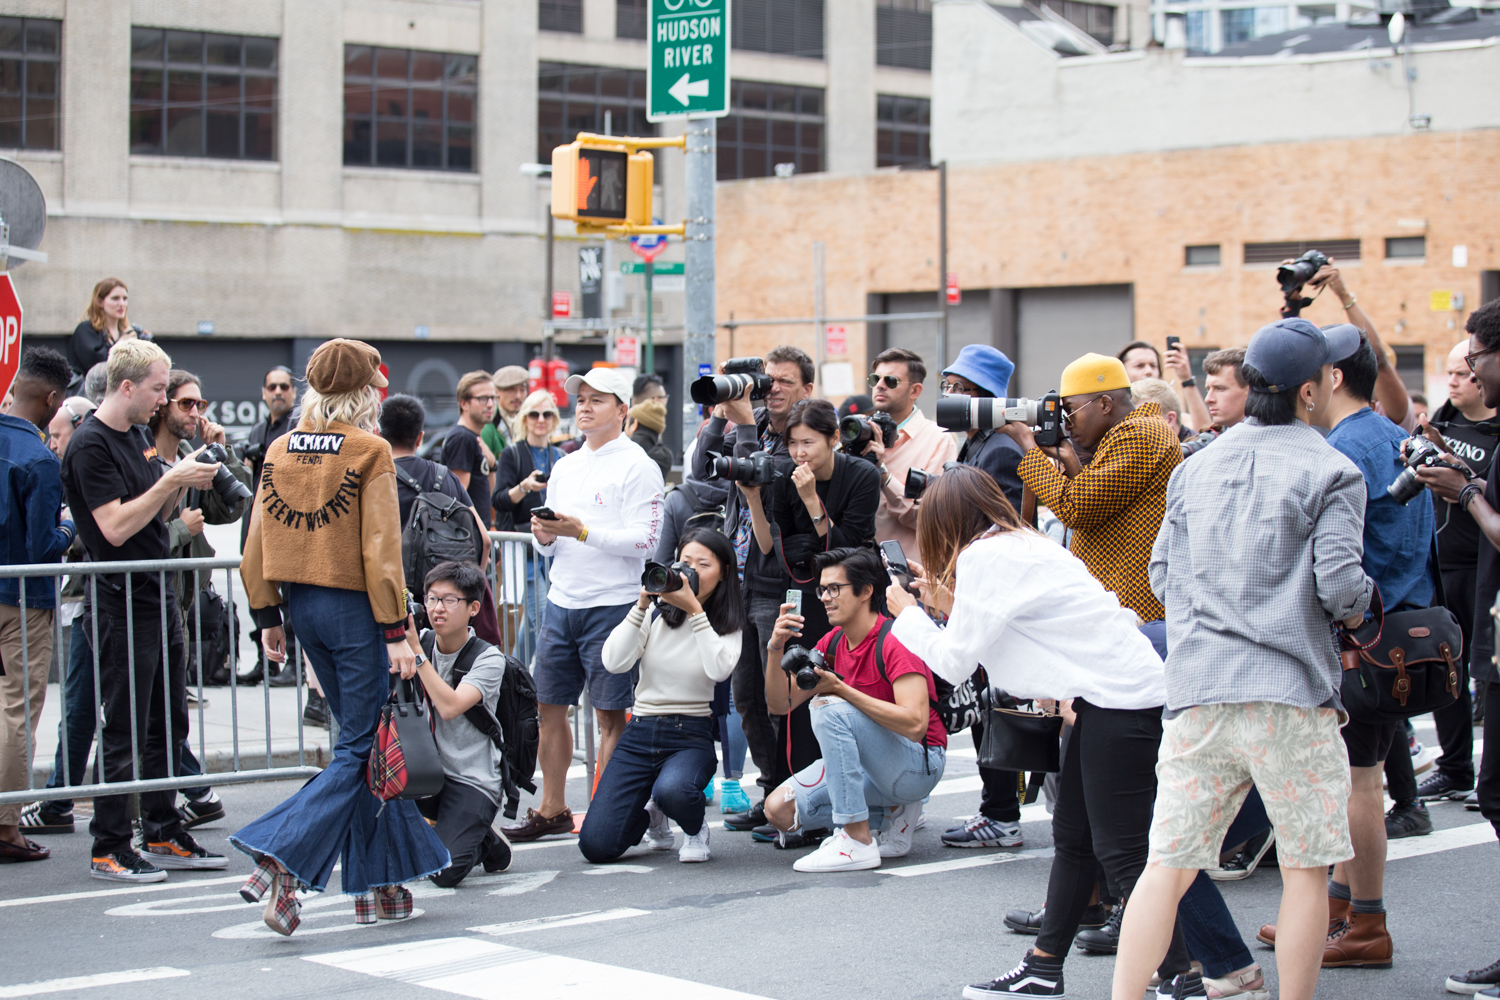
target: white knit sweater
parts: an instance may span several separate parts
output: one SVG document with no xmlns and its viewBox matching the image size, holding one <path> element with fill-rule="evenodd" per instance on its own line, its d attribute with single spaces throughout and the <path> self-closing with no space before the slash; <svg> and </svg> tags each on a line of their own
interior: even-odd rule
<svg viewBox="0 0 1500 1000">
<path fill-rule="evenodd" d="M 611 673 L 627 673 L 639 660 L 641 668 L 632 713 L 643 716 L 683 715 L 709 717 L 714 685 L 730 677 L 741 654 L 741 632 L 721 636 L 714 631 L 705 613 L 690 615 L 679 628 L 670 628 L 659 614 L 648 618 L 649 612 L 636 605 L 606 639 L 602 651 L 603 666 Z"/>
</svg>

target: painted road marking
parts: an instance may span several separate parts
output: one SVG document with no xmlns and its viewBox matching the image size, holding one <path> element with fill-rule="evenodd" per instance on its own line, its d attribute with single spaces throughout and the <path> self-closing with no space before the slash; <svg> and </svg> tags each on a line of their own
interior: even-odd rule
<svg viewBox="0 0 1500 1000">
<path fill-rule="evenodd" d="M 544 998 L 606 996 L 614 1000 L 765 1000 L 746 993 L 637 970 L 507 946 L 476 938 L 459 937 L 390 945 L 307 957 L 305 961 L 483 1000 L 513 1000 L 517 995 Z"/>
<path fill-rule="evenodd" d="M 1483 844 L 1495 842 L 1496 836 L 1493 826 L 1486 821 L 1436 831 L 1428 835 L 1389 841 L 1387 847 L 1387 861 L 1398 860 Z"/>
<path fill-rule="evenodd" d="M 951 860 L 903 867 L 875 869 L 876 873 L 901 877 L 915 877 L 1007 863 L 1022 860 L 1049 858 L 1053 855 L 1053 850 L 1048 848 L 1003 854 L 997 854 L 974 856 L 972 855 Z"/>
<path fill-rule="evenodd" d="M 167 884 L 146 885 L 112 889 L 75 892 L 34 897 L 0 900 L 0 908 L 69 901 L 94 898 L 106 898 L 121 895 L 160 892 L 243 882 L 249 875 L 245 874 L 217 878 Z"/>
<path fill-rule="evenodd" d="M 353 922 L 355 911 L 352 907 L 346 909 L 321 911 L 310 914 L 306 912 L 308 904 L 304 904 L 301 923 L 295 932 L 295 937 L 299 939 L 312 935 L 349 932 L 367 932 L 376 928 L 403 924 L 426 913 L 420 908 L 414 908 L 409 917 L 398 921 L 380 920 L 373 924 L 357 924 Z M 292 940 L 271 930 L 263 920 L 258 920 L 223 928 L 212 933 L 213 938 L 227 940 L 264 939 L 283 941 Z M 333 926 L 307 927 L 310 922 L 344 916 L 346 922 Z M 328 900 L 327 905 L 349 901 L 341 899 Z"/>
<path fill-rule="evenodd" d="M 170 978 L 190 976 L 189 971 L 170 967 L 157 967 L 50 980 L 0 987 L 0 998 L 27 997 L 74 990 Z"/>
<path fill-rule="evenodd" d="M 650 911 L 631 908 L 621 908 L 604 911 L 591 911 L 522 920 L 467 928 L 471 932 L 483 933 L 490 936 L 504 936 L 536 930 L 582 925 L 647 915 Z"/>
</svg>

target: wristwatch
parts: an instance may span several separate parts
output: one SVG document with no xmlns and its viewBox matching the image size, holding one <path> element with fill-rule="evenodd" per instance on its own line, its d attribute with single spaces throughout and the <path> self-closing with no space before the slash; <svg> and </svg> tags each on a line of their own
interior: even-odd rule
<svg viewBox="0 0 1500 1000">
<path fill-rule="evenodd" d="M 812 517 L 811 520 L 814 527 L 816 527 L 827 520 L 827 515 L 824 513 Z"/>
<path fill-rule="evenodd" d="M 419 650 L 414 652 L 414 666 L 419 667 L 428 660 L 422 651 Z"/>
<path fill-rule="evenodd" d="M 1188 377 L 1188 378 L 1180 380 L 1180 386 L 1184 388 L 1193 387 L 1197 384 L 1194 377 Z"/>
</svg>

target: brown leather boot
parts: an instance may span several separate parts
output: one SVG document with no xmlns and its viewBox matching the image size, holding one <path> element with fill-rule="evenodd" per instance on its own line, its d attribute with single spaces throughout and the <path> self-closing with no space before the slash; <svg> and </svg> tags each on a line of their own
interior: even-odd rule
<svg viewBox="0 0 1500 1000">
<path fill-rule="evenodd" d="M 1351 906 L 1350 901 L 1329 897 L 1329 926 L 1328 933 L 1331 939 L 1350 912 Z M 1258 941 L 1274 948 L 1275 942 L 1276 928 L 1275 924 L 1262 925 L 1256 936 Z"/>
<path fill-rule="evenodd" d="M 1393 941 L 1386 928 L 1386 913 L 1355 913 L 1351 911 L 1342 928 L 1331 935 L 1325 950 L 1322 964 L 1324 968 L 1348 967 L 1387 968 L 1392 967 Z"/>
</svg>

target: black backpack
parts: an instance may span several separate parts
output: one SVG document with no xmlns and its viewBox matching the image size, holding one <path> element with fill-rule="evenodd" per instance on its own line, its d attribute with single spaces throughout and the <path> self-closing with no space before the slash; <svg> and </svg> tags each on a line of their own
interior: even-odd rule
<svg viewBox="0 0 1500 1000">
<path fill-rule="evenodd" d="M 188 683 L 192 685 L 201 682 L 205 687 L 229 684 L 228 674 L 237 668 L 239 629 L 237 610 L 226 602 L 209 584 L 195 596 L 196 606 L 190 602 L 183 613 Z M 202 661 L 200 665 L 198 635 L 201 627 Z"/>
<path fill-rule="evenodd" d="M 440 492 L 436 488 L 447 475 L 447 468 L 434 463 L 436 474 L 433 489 L 424 491 L 420 483 L 398 464 L 395 469 L 398 479 L 416 494 L 401 539 L 404 571 L 408 586 L 418 596 L 425 591 L 423 582 L 431 569 L 443 562 L 452 561 L 477 563 L 483 545 L 489 540 L 479 538 L 480 533 L 467 504 Z"/>
<path fill-rule="evenodd" d="M 493 708 L 481 702 L 466 711 L 465 717 L 502 751 L 502 785 L 505 795 L 504 814 L 507 818 L 516 819 L 521 789 L 534 794 L 537 788 L 533 780 L 537 763 L 539 735 L 539 715 L 534 681 L 520 661 L 503 653 L 506 667 L 497 700 Z M 455 690 L 483 650 L 496 647 L 472 635 L 457 656 L 449 683 Z M 420 639 L 425 654 L 430 660 L 434 656 L 436 636 L 429 630 Z"/>
</svg>

